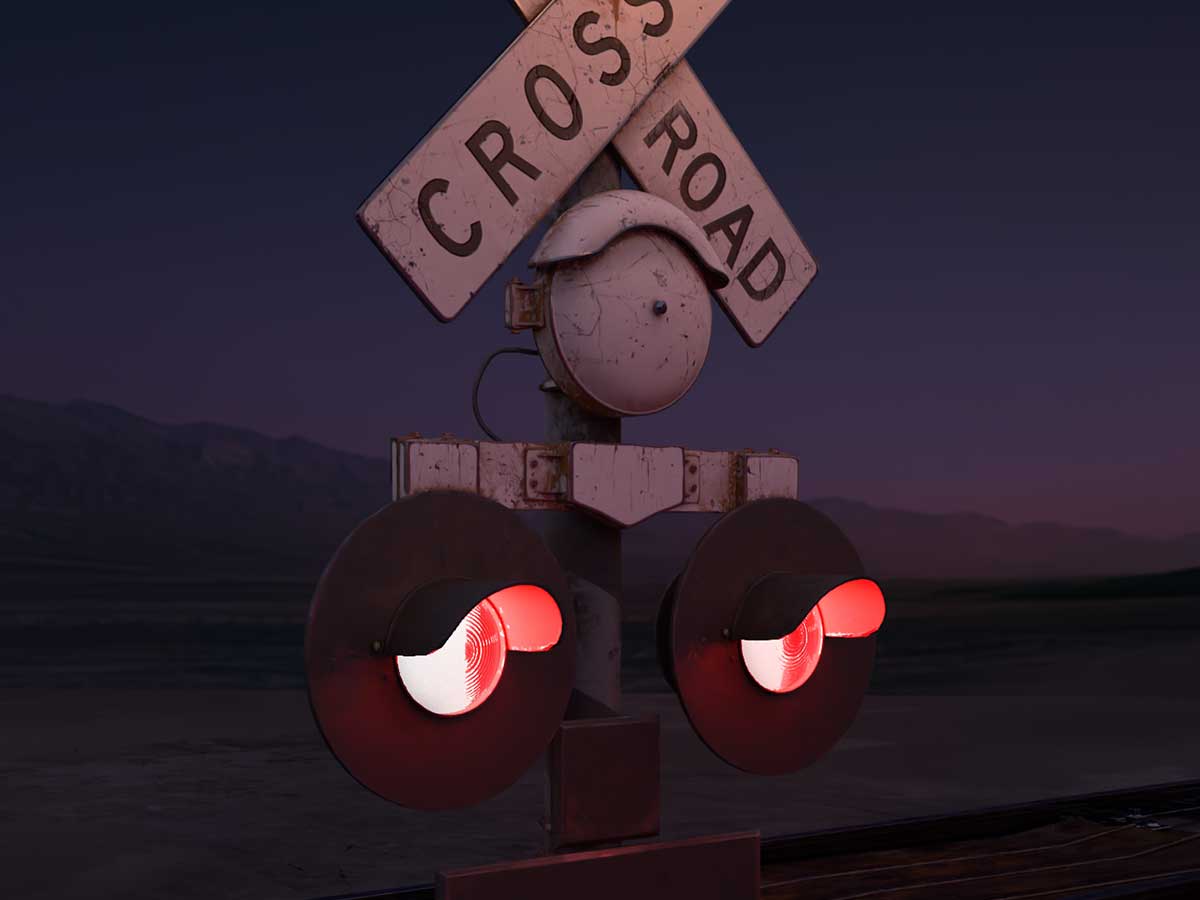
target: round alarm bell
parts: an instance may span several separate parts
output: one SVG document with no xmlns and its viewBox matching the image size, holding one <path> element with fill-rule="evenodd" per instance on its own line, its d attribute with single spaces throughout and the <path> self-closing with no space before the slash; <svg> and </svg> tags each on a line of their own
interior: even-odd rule
<svg viewBox="0 0 1200 900">
<path fill-rule="evenodd" d="M 695 382 L 707 357 L 712 325 L 711 290 L 724 288 L 730 280 L 703 231 L 675 206 L 648 193 L 621 190 L 592 195 L 563 214 L 549 230 L 531 260 L 540 277 L 531 292 L 540 309 L 534 328 L 535 340 L 545 365 L 555 382 L 579 405 L 597 415 L 613 417 L 648 415 L 665 409 L 683 397 Z"/>
</svg>

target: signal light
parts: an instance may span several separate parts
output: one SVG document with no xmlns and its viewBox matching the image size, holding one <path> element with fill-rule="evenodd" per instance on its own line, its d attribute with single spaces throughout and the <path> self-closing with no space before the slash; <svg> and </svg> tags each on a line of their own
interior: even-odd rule
<svg viewBox="0 0 1200 900">
<path fill-rule="evenodd" d="M 766 690 L 776 693 L 789 693 L 801 687 L 815 671 L 820 659 L 824 638 L 824 628 L 820 612 L 814 608 L 793 631 L 781 638 L 770 640 L 742 640 L 739 646 L 747 670 L 755 682 Z"/>
<path fill-rule="evenodd" d="M 458 579 L 437 582 L 413 594 L 401 607 L 390 630 L 387 649 L 400 651 L 395 655 L 397 671 L 406 690 L 419 705 L 437 715 L 454 716 L 469 713 L 488 699 L 502 676 L 508 652 L 546 652 L 560 640 L 563 620 L 553 597 L 542 588 L 528 584 L 511 585 L 494 592 L 477 583 Z M 430 643 L 430 629 L 436 635 L 456 618 L 462 597 L 470 598 L 485 596 L 460 619 L 448 638 L 436 649 L 421 653 L 422 647 Z"/>
<path fill-rule="evenodd" d="M 863 575 L 862 564 L 852 545 L 833 522 L 814 509 L 795 500 L 775 498 L 749 503 L 723 516 L 700 541 L 686 567 L 669 590 L 659 613 L 659 659 L 695 731 L 717 755 L 746 772 L 781 775 L 812 763 L 833 746 L 853 721 L 870 680 L 877 632 L 886 613 L 881 589 Z"/>
<path fill-rule="evenodd" d="M 310 699 L 318 725 L 332 752 L 353 777 L 380 796 L 405 806 L 429 809 L 460 807 L 479 802 L 510 786 L 548 746 L 563 717 L 572 691 L 575 647 L 574 608 L 563 571 L 549 549 L 511 510 L 472 494 L 432 491 L 403 498 L 363 522 L 340 547 L 322 577 L 310 608 L 305 650 Z"/>
<path fill-rule="evenodd" d="M 543 652 L 554 646 L 560 639 L 563 626 L 561 615 L 553 597 L 543 589 L 534 585 L 518 584 L 501 590 L 491 595 L 488 599 L 495 607 L 503 623 L 508 649 L 521 652 Z"/>
<path fill-rule="evenodd" d="M 883 594 L 878 584 L 868 579 L 854 579 L 841 584 L 821 599 L 818 605 L 826 625 L 826 632 L 830 637 L 857 638 L 870 636 L 879 630 L 885 617 L 885 603 Z"/>
<path fill-rule="evenodd" d="M 485 599 L 469 612 L 442 647 L 430 654 L 419 656 L 395 656 L 397 670 L 402 683 L 412 698 L 425 709 L 437 715 L 456 716 L 472 711 L 490 697 L 503 673 L 507 649 L 503 623 L 494 605 Z"/>
</svg>

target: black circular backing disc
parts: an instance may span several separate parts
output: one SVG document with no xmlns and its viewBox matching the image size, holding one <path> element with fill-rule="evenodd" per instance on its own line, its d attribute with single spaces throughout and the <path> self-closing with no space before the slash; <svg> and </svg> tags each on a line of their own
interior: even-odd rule
<svg viewBox="0 0 1200 900">
<path fill-rule="evenodd" d="M 572 688 L 576 633 L 574 611 L 564 574 L 549 548 L 512 512 L 491 501 L 463 493 L 437 492 L 411 496 L 389 505 L 362 523 L 339 548 L 319 583 L 309 612 L 305 650 L 310 700 L 317 723 L 332 752 L 355 779 L 378 795 L 407 807 L 434 809 L 467 806 L 484 800 L 512 784 L 548 746 L 563 716 Z M 412 701 L 399 679 L 393 657 L 371 650 L 374 642 L 384 642 L 398 605 L 413 590 L 443 577 L 540 585 L 555 598 L 562 616 L 562 637 L 552 649 L 538 653 L 509 652 L 500 683 L 483 705 L 459 717 L 439 717 Z"/>
<path fill-rule="evenodd" d="M 852 545 L 831 520 L 805 504 L 789 499 L 768 499 L 747 504 L 724 516 L 703 537 L 663 604 L 662 647 L 673 670 L 669 673 L 693 728 L 714 753 L 741 770 L 761 774 L 786 774 L 810 764 L 830 749 L 853 721 L 869 683 L 875 649 L 875 636 L 854 639 L 826 637 L 820 661 L 811 677 L 796 691 L 785 694 L 769 693 L 752 680 L 742 661 L 739 642 L 725 635 L 747 590 L 768 572 L 862 575 L 862 564 Z"/>
</svg>

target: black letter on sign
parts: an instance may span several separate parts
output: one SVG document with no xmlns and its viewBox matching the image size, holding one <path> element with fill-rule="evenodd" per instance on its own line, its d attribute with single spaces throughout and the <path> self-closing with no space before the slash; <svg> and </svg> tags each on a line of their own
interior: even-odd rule
<svg viewBox="0 0 1200 900">
<path fill-rule="evenodd" d="M 738 280 L 749 296 L 756 301 L 764 301 L 770 298 L 780 287 L 786 274 L 786 263 L 777 247 L 772 239 L 768 239 L 738 276 Z M 756 289 L 750 282 L 750 277 L 755 274 L 768 255 L 774 256 L 777 270 L 771 282 L 764 289 Z"/>
<path fill-rule="evenodd" d="M 752 206 L 745 205 L 715 220 L 704 228 L 706 234 L 710 239 L 717 233 L 723 234 L 730 243 L 730 247 L 726 262 L 727 266 L 733 268 L 740 253 L 754 215 Z"/>
<path fill-rule="evenodd" d="M 670 174 L 680 149 L 689 150 L 696 145 L 698 137 L 696 124 L 684 106 L 682 102 L 677 102 L 644 138 L 645 147 L 651 148 L 662 136 L 667 135 L 669 144 L 662 166 L 664 174 Z M 677 120 L 682 120 L 689 130 L 685 136 L 675 131 L 673 124 Z"/>
<path fill-rule="evenodd" d="M 663 16 L 658 24 L 647 24 L 643 30 L 646 35 L 654 37 L 661 37 L 668 33 L 673 23 L 673 11 L 670 0 L 624 0 L 629 6 L 640 7 L 652 2 L 657 4 L 662 10 Z"/>
<path fill-rule="evenodd" d="M 695 158 L 685 170 L 681 180 L 680 190 L 681 196 L 688 208 L 694 211 L 702 211 L 708 209 L 718 198 L 726 185 L 727 175 L 726 167 L 720 158 L 711 152 L 707 152 Z M 701 169 L 707 165 L 712 165 L 716 173 L 715 182 L 708 194 L 698 199 L 693 197 L 691 191 L 692 182 Z"/>
<path fill-rule="evenodd" d="M 492 120 L 485 123 L 466 141 L 466 145 L 476 160 L 511 205 L 516 205 L 518 196 L 502 175 L 505 166 L 511 165 L 534 181 L 541 176 L 541 171 L 514 152 L 514 143 L 510 129 L 501 122 Z M 491 157 L 486 156 L 482 144 L 493 135 L 501 137 L 502 145 L 498 153 Z"/>
<path fill-rule="evenodd" d="M 616 71 L 603 73 L 599 79 L 605 86 L 618 86 L 624 83 L 630 74 L 631 64 L 629 53 L 624 44 L 615 37 L 604 37 L 595 41 L 588 41 L 584 35 L 585 29 L 599 21 L 599 14 L 593 11 L 580 14 L 574 25 L 574 40 L 581 51 L 590 56 L 597 56 L 605 52 L 612 51 L 617 53 L 620 59 L 620 66 Z"/>
<path fill-rule="evenodd" d="M 455 241 L 447 235 L 442 225 L 434 218 L 431 208 L 431 201 L 434 196 L 445 194 L 450 186 L 446 179 L 433 179 L 421 189 L 418 200 L 418 210 L 422 221 L 431 235 L 440 246 L 455 256 L 464 257 L 470 256 L 479 248 L 482 237 L 481 223 L 477 221 L 471 225 L 468 239 L 462 243 Z"/>
<path fill-rule="evenodd" d="M 583 123 L 582 111 L 578 100 L 573 91 L 558 72 L 549 66 L 537 65 L 528 72 L 525 81 L 525 94 L 530 107 L 539 122 L 553 135 L 563 141 L 571 140 L 580 133 Z M 571 121 L 565 126 L 558 125 L 546 112 L 536 92 L 537 83 L 541 80 L 547 80 L 554 84 L 569 105 L 572 116 Z"/>
</svg>

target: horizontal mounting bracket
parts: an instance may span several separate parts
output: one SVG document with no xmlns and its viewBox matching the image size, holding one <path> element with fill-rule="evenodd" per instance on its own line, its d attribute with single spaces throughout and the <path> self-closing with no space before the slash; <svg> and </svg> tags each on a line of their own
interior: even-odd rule
<svg viewBox="0 0 1200 900">
<path fill-rule="evenodd" d="M 584 443 L 505 443 L 468 441 L 449 436 L 433 439 L 412 435 L 393 439 L 392 467 L 393 499 L 429 491 L 448 490 L 478 494 L 513 510 L 548 510 L 583 509 L 618 527 L 630 527 L 660 512 L 727 512 L 743 504 L 771 497 L 798 498 L 799 460 L 776 451 L 703 451 L 680 448 Z"/>
</svg>

